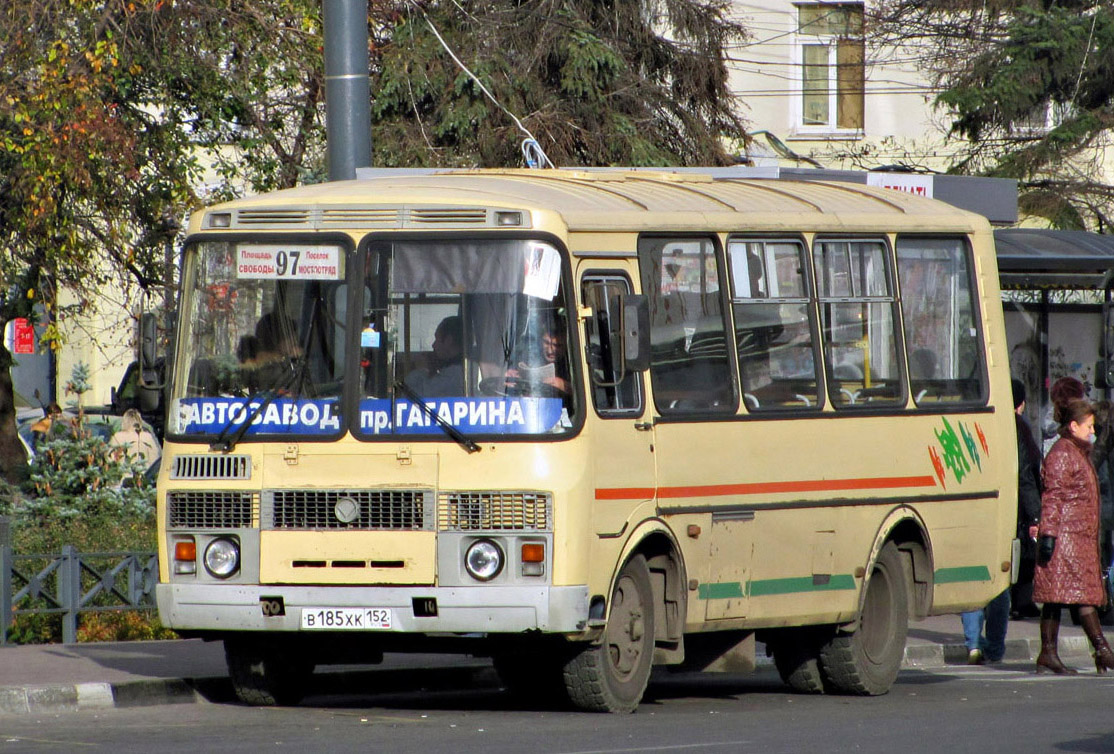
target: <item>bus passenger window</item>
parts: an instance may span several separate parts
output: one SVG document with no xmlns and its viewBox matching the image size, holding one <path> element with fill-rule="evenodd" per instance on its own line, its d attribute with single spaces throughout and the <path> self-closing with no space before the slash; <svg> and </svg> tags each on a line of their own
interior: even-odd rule
<svg viewBox="0 0 1114 754">
<path fill-rule="evenodd" d="M 897 356 L 894 313 L 895 300 L 886 263 L 887 246 L 882 240 L 818 240 L 814 247 L 814 260 L 818 290 L 827 382 L 830 399 L 836 407 L 899 402 L 903 395 Z"/>
<path fill-rule="evenodd" d="M 774 408 L 816 408 L 821 405 L 814 348 L 815 338 L 810 317 L 803 245 L 795 241 L 749 241 L 735 240 L 728 243 L 728 256 L 731 279 L 735 334 L 745 406 L 752 411 Z"/>
<path fill-rule="evenodd" d="M 922 238 L 903 236 L 898 238 L 896 247 L 901 291 L 905 341 L 908 352 L 910 389 L 916 405 L 929 405 L 939 402 L 961 402 L 986 403 L 985 371 L 979 337 L 968 245 L 960 238 Z"/>
<path fill-rule="evenodd" d="M 662 414 L 693 412 L 735 413 L 736 397 L 727 349 L 727 341 L 715 249 L 708 239 L 676 238 L 645 238 L 640 240 L 639 251 L 643 288 L 649 300 L 651 331 L 651 376 L 655 405 Z"/>
<path fill-rule="evenodd" d="M 586 321 L 586 350 L 591 379 L 591 393 L 596 411 L 605 416 L 628 415 L 640 415 L 643 411 L 638 373 L 623 370 L 619 351 L 622 347 L 621 318 L 622 297 L 630 292 L 630 282 L 620 275 L 605 275 L 597 277 L 585 277 L 582 284 L 582 298 L 584 305 L 592 309 L 594 315 Z"/>
</svg>

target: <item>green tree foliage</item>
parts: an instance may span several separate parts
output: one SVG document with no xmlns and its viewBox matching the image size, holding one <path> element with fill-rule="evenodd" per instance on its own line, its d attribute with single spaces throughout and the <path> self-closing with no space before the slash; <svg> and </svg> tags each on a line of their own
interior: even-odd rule
<svg viewBox="0 0 1114 754">
<path fill-rule="evenodd" d="M 174 266 L 165 256 L 190 208 L 243 191 L 267 191 L 320 180 L 324 173 L 324 92 L 321 0 L 20 0 L 0 7 L 0 329 L 14 317 L 44 317 L 47 344 L 58 347 L 59 290 L 73 294 L 76 311 L 95 307 L 98 290 L 109 280 L 169 291 Z M 727 18 L 727 0 L 496 0 L 489 2 L 370 0 L 369 19 L 375 165 L 388 166 L 446 165 L 495 167 L 521 165 L 520 134 L 509 114 L 493 104 L 436 39 L 434 27 L 502 104 L 529 128 L 558 165 L 720 164 L 731 160 L 723 144 L 744 139 L 737 104 L 727 86 L 726 47 L 742 38 L 744 29 Z M 12 355 L 0 343 L 0 472 L 12 479 L 23 454 L 16 438 L 10 374 Z"/>
<path fill-rule="evenodd" d="M 743 141 L 744 127 L 738 116 L 739 104 L 727 87 L 726 47 L 746 37 L 742 27 L 728 18 L 729 3 L 716 0 L 498 0 L 409 4 L 381 8 L 372 63 L 374 158 L 376 165 L 519 166 L 522 135 L 515 124 L 451 58 L 437 34 L 503 106 L 521 120 L 555 163 L 561 166 L 727 164 L 731 158 L 724 144 Z"/>
<path fill-rule="evenodd" d="M 0 12 L 0 329 L 14 317 L 45 317 L 45 344 L 59 347 L 58 317 L 95 307 L 98 291 L 110 281 L 169 290 L 173 267 L 164 256 L 187 212 L 202 202 L 195 189 L 205 178 L 202 165 L 216 166 L 215 194 L 229 193 L 231 185 L 260 190 L 291 186 L 322 154 L 319 2 L 315 0 L 270 0 L 253 4 L 238 0 L 28 0 L 4 4 Z M 23 454 L 16 438 L 10 374 L 12 355 L 0 343 L 0 472 L 14 479 Z M 58 310 L 59 291 L 68 291 L 76 303 L 69 312 Z"/>
<path fill-rule="evenodd" d="M 937 102 L 952 117 L 952 133 L 966 140 L 967 147 L 953 164 L 952 171 L 1019 179 L 1022 211 L 1046 217 L 1056 227 L 1106 229 L 1114 200 L 1114 188 L 1101 179 L 1102 158 L 1114 124 L 1114 3 L 1109 0 L 1068 0 L 1064 2 L 1024 0 L 927 0 L 883 0 L 871 25 L 877 41 L 915 51 L 940 92 Z"/>
</svg>

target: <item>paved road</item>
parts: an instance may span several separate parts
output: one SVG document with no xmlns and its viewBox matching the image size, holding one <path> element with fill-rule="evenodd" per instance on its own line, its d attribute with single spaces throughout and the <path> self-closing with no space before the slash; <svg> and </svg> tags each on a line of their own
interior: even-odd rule
<svg viewBox="0 0 1114 754">
<path fill-rule="evenodd" d="M 0 718 L 0 752 L 97 751 L 121 752 L 360 751 L 425 754 L 433 752 L 563 754 L 651 752 L 713 754 L 733 752 L 901 752 L 1105 752 L 1114 750 L 1114 676 L 1100 677 L 1092 671 L 1073 678 L 1034 675 L 1030 663 L 1018 661 L 995 667 L 952 666 L 902 672 L 890 695 L 872 698 L 793 695 L 768 671 L 749 676 L 656 676 L 642 705 L 634 715 L 607 715 L 524 708 L 493 684 L 397 694 L 367 693 L 311 697 L 297 708 L 271 709 L 204 703 Z"/>
<path fill-rule="evenodd" d="M 230 700 L 232 695 L 220 642 L 182 641 L 101 643 L 95 644 L 0 647 L 0 718 L 13 714 L 43 714 L 78 710 L 174 703 Z M 388 654 L 381 665 L 357 669 L 325 666 L 312 679 L 319 692 L 339 694 L 370 688 L 403 691 L 488 683 L 493 679 L 489 660 L 464 656 Z M 946 614 L 911 624 L 904 665 L 908 669 L 939 667 L 947 662 L 962 663 L 966 658 L 959 617 Z M 1040 648 L 1036 621 L 1014 621 L 1010 624 L 1006 659 L 1032 662 Z M 1070 662 L 1085 664 L 1089 647 L 1080 629 L 1065 621 L 1060 638 L 1060 653 Z"/>
</svg>

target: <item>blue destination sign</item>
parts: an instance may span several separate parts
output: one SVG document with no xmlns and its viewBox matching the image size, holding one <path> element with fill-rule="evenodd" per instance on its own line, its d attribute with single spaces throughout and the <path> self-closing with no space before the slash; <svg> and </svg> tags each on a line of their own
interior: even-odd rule
<svg viewBox="0 0 1114 754">
<path fill-rule="evenodd" d="M 323 399 L 301 399 L 277 398 L 269 403 L 262 397 L 247 399 L 217 397 L 180 399 L 177 406 L 177 425 L 179 434 L 218 434 L 230 427 L 232 432 L 251 417 L 251 422 L 243 436 L 263 434 L 315 435 L 332 435 L 340 432 L 339 400 L 335 398 Z"/>
<path fill-rule="evenodd" d="M 563 406 L 561 398 L 490 397 L 486 398 L 452 398 L 427 400 L 426 405 L 442 419 L 466 434 L 535 434 L 550 432 L 561 419 Z M 360 402 L 360 431 L 373 434 L 427 434 L 441 432 L 437 424 L 422 407 L 408 400 L 366 399 Z"/>
</svg>

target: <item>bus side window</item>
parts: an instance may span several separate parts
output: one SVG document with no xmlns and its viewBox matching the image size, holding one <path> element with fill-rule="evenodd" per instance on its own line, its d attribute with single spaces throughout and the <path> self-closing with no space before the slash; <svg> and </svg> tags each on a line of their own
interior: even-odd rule
<svg viewBox="0 0 1114 754">
<path fill-rule="evenodd" d="M 640 415 L 643 410 L 638 373 L 628 370 L 623 373 L 619 350 L 622 346 L 621 321 L 621 309 L 623 297 L 631 292 L 630 282 L 623 276 L 601 274 L 584 277 L 582 284 L 582 298 L 584 305 L 592 309 L 594 315 L 585 322 L 585 340 L 592 398 L 596 410 L 601 416 Z"/>
<path fill-rule="evenodd" d="M 961 238 L 924 238 L 900 236 L 896 246 L 901 293 L 905 340 L 908 352 L 910 390 L 917 406 L 945 402 L 985 403 L 987 394 L 983 351 L 979 340 L 973 280 L 967 245 Z"/>
<path fill-rule="evenodd" d="M 895 298 L 886 262 L 887 246 L 882 240 L 818 239 L 814 246 L 814 260 L 819 299 L 829 397 L 836 407 L 856 405 L 899 402 L 904 394 L 898 363 L 895 327 Z"/>
<path fill-rule="evenodd" d="M 773 408 L 818 408 L 821 404 L 814 346 L 816 339 L 810 312 L 803 244 L 797 241 L 731 240 L 728 245 L 735 334 L 745 406 L 751 411 Z"/>
<path fill-rule="evenodd" d="M 648 238 L 639 240 L 639 255 L 643 289 L 648 298 L 650 314 L 651 365 L 650 370 L 655 406 L 663 415 L 695 412 L 736 413 L 737 400 L 727 348 L 728 344 L 715 248 L 711 240 L 698 238 Z"/>
</svg>

